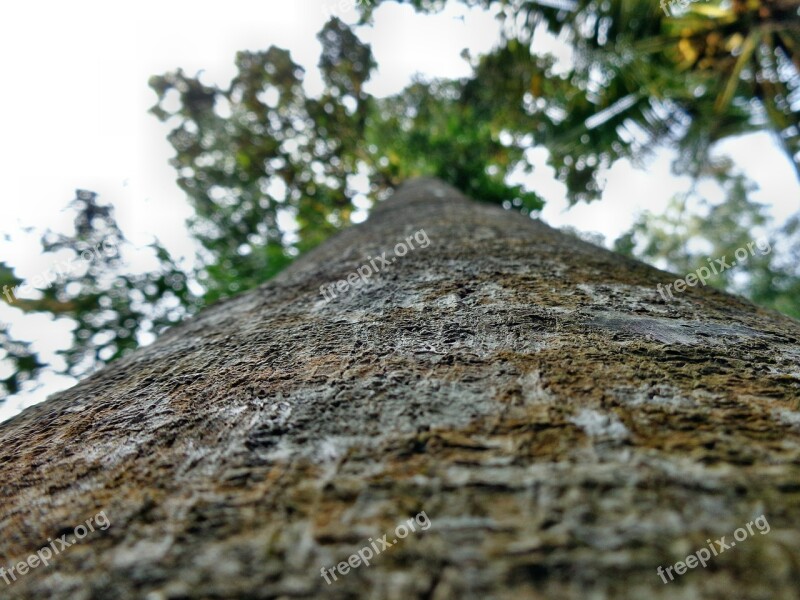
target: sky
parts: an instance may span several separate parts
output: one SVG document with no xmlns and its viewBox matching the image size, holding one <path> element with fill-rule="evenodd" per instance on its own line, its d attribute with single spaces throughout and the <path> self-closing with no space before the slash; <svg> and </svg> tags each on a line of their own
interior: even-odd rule
<svg viewBox="0 0 800 600">
<path fill-rule="evenodd" d="M 273 44 L 290 50 L 294 60 L 306 68 L 306 90 L 313 94 L 321 88 L 316 66 L 320 50 L 316 35 L 330 14 L 355 22 L 354 0 L 230 0 L 224 3 L 201 0 L 140 1 L 135 3 L 74 0 L 6 3 L 0 11 L 0 50 L 4 93 L 0 97 L 0 180 L 4 192 L 0 205 L 0 234 L 17 234 L 25 227 L 68 229 L 72 217 L 63 210 L 78 187 L 95 191 L 115 205 L 118 221 L 127 238 L 142 247 L 156 236 L 175 254 L 191 255 L 192 247 L 183 224 L 192 211 L 174 181 L 165 126 L 147 112 L 156 99 L 147 85 L 148 77 L 182 67 L 189 75 L 202 71 L 205 82 L 227 85 L 234 73 L 233 58 L 239 49 L 262 50 Z M 359 36 L 371 45 L 380 69 L 367 86 L 370 93 L 381 96 L 399 92 L 416 72 L 431 77 L 468 76 L 470 69 L 460 52 L 467 47 L 473 56 L 489 50 L 498 41 L 499 25 L 491 13 L 450 2 L 444 12 L 434 16 L 416 15 L 409 6 L 389 3 L 376 10 L 374 27 L 358 29 Z M 533 150 L 535 188 L 549 201 L 540 217 L 550 224 L 601 233 L 610 241 L 628 228 L 642 209 L 660 212 L 672 195 L 686 188 L 688 181 L 670 175 L 670 153 L 660 151 L 643 170 L 621 161 L 608 172 L 604 201 L 568 208 L 563 187 L 544 163 L 545 153 Z M 790 164 L 765 133 L 726 143 L 725 149 L 761 188 L 756 198 L 769 205 L 779 223 L 799 208 L 800 190 Z M 56 326 L 44 316 L 20 317 L 19 311 L 0 301 L 0 322 L 13 323 L 14 333 L 35 341 L 48 358 L 69 343 L 68 325 Z M 0 255 L 26 279 L 50 268 L 39 252 L 35 235 L 10 244 L 0 240 Z M 0 421 L 74 382 L 72 378 L 49 376 L 44 387 L 0 406 Z"/>
</svg>

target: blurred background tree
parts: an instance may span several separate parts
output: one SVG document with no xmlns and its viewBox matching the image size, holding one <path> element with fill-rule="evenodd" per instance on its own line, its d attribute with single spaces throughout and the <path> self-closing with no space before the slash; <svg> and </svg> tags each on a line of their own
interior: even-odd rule
<svg viewBox="0 0 800 600">
<path fill-rule="evenodd" d="M 712 154 L 717 142 L 752 131 L 770 130 L 800 174 L 800 18 L 795 0 L 700 1 L 683 8 L 673 4 L 669 16 L 652 0 L 507 0 L 461 0 L 497 10 L 504 29 L 501 43 L 487 55 L 471 58 L 472 76 L 457 80 L 416 80 L 399 95 L 373 98 L 364 87 L 376 65 L 369 46 L 360 41 L 353 29 L 334 17 L 320 33 L 323 92 L 311 98 L 303 90 L 303 69 L 281 48 L 236 55 L 237 74 L 226 89 L 208 84 L 179 70 L 150 79 L 158 99 L 151 113 L 170 126 L 177 181 L 195 211 L 189 227 L 199 247 L 194 264 L 180 264 L 156 241 L 149 248 L 156 266 L 147 273 L 131 273 L 123 259 L 128 243 L 116 223 L 112 208 L 87 191 L 79 191 L 73 204 L 75 231 L 73 236 L 42 235 L 44 252 L 78 255 L 87 246 L 106 240 L 119 252 L 92 262 L 41 290 L 38 299 L 19 298 L 14 305 L 27 313 L 46 313 L 74 321 L 74 344 L 64 354 L 64 371 L 79 377 L 126 353 L 204 305 L 254 287 L 268 280 L 298 256 L 352 221 L 354 210 L 371 206 L 402 180 L 423 174 L 440 177 L 477 199 L 534 214 L 544 204 L 536 188 L 510 182 L 532 170 L 525 151 L 543 146 L 571 202 L 596 200 L 602 190 L 602 172 L 623 157 L 644 165 L 656 146 L 675 149 L 674 172 L 692 177 L 695 185 L 663 215 L 644 214 L 631 230 L 615 242 L 616 249 L 681 273 L 691 272 L 709 256 L 727 256 L 757 235 L 771 239 L 774 249 L 722 275 L 712 283 L 750 296 L 755 301 L 800 319 L 798 218 L 777 232 L 751 197 L 753 185 L 726 160 Z M 14 375 L 1 383 L 10 394 L 46 367 L 24 342 L 11 337 L 8 326 L 1 326 L 5 359 L 14 365 Z M 567 58 L 533 50 L 542 36 L 555 36 L 569 50 Z M 711 204 L 697 190 L 710 181 L 724 190 L 724 200 Z M 0 263 L 0 284 L 19 285 L 10 265 Z M 410 3 L 423 12 L 439 10 L 444 1 L 416 0 Z M 366 24 L 380 2 L 359 4 Z"/>
<path fill-rule="evenodd" d="M 40 313 L 73 320 L 74 344 L 63 353 L 64 367 L 57 370 L 78 378 L 134 349 L 154 334 L 197 310 L 201 304 L 200 299 L 189 290 L 187 273 L 175 263 L 164 248 L 156 242 L 147 249 L 158 266 L 148 273 L 132 273 L 126 270 L 122 258 L 123 250 L 130 245 L 117 225 L 112 206 L 101 202 L 95 193 L 79 189 L 68 208 L 75 214 L 73 233 L 68 236 L 47 231 L 41 238 L 42 250 L 59 267 L 43 277 L 46 285 L 39 289 L 39 298 L 29 299 L 10 291 L 8 298 L 25 313 Z M 8 324 L 0 324 L 0 335 L 3 339 L 3 358 L 12 362 L 15 374 L 1 381 L 8 393 L 16 393 L 24 382 L 35 377 L 46 365 L 30 349 L 30 345 L 14 338 L 10 333 Z M 14 288 L 23 283 L 5 263 L 0 262 L 0 284 Z"/>
</svg>

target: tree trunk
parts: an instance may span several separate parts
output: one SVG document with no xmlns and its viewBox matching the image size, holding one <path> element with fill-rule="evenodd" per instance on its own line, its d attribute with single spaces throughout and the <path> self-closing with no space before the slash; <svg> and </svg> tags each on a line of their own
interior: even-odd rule
<svg viewBox="0 0 800 600">
<path fill-rule="evenodd" d="M 12 598 L 464 598 L 797 598 L 800 579 L 800 324 L 709 288 L 691 288 L 666 300 L 655 289 L 676 277 L 575 239 L 514 212 L 472 202 L 438 180 L 415 180 L 377 207 L 367 223 L 342 232 L 259 289 L 214 305 L 143 349 L 0 426 L 0 564 L 7 568 L 29 561 L 0 584 L 0 596 Z M 57 553 L 56 538 L 76 539 L 76 527 L 102 512 L 109 522 Z M 323 287 L 366 267 L 378 271 L 343 292 Z M 53 555 L 49 565 L 31 566 L 28 556 L 49 545 Z M 710 555 L 685 573 L 673 563 Z"/>
</svg>

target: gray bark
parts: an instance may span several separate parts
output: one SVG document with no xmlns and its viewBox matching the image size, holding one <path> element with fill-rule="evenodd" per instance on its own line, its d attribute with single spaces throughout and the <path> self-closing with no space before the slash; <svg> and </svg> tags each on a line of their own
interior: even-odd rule
<svg viewBox="0 0 800 600">
<path fill-rule="evenodd" d="M 437 180 L 417 180 L 377 207 L 368 222 L 340 233 L 259 289 L 219 303 L 76 386 L 0 425 L 0 565 L 10 567 L 103 510 L 110 523 L 8 585 L 0 578 L 0 596 L 12 598 L 403 598 L 797 598 L 800 579 L 800 324 L 713 289 L 695 287 L 667 302 L 654 289 L 676 277 L 572 238 L 521 215 L 473 202 Z M 364 284 L 325 303 L 319 287 L 341 279 L 423 228 L 431 243 L 399 257 Z M 328 585 L 320 573 L 386 534 L 423 510 L 429 524 Z M 762 514 L 770 525 L 665 585 L 656 573 L 724 536 L 729 546 L 735 531 Z"/>
</svg>

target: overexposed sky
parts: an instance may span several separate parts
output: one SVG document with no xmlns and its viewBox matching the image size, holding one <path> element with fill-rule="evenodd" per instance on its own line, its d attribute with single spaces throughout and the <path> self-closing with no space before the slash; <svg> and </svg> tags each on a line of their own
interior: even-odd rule
<svg viewBox="0 0 800 600">
<path fill-rule="evenodd" d="M 5 4 L 0 11 L 0 49 L 3 92 L 0 98 L 0 183 L 4 192 L 0 204 L 0 233 L 14 233 L 24 226 L 68 228 L 71 218 L 63 209 L 77 188 L 91 189 L 115 204 L 119 224 L 130 241 L 144 246 L 156 235 L 172 252 L 192 254 L 183 224 L 191 211 L 174 181 L 165 127 L 146 112 L 156 99 L 147 85 L 148 77 L 181 67 L 190 75 L 202 70 L 204 82 L 226 85 L 234 74 L 233 58 L 238 49 L 262 50 L 273 44 L 290 50 L 294 60 L 306 68 L 306 87 L 313 94 L 321 85 L 316 69 L 320 48 L 316 35 L 331 12 L 352 23 L 356 16 L 345 0 L 230 0 L 224 3 L 201 0 L 142 0 L 133 4 L 93 0 L 47 1 Z M 459 54 L 468 47 L 473 56 L 489 50 L 498 38 L 499 25 L 490 13 L 451 1 L 445 12 L 434 16 L 416 15 L 408 5 L 385 4 L 375 12 L 375 28 L 360 28 L 359 35 L 371 45 L 380 69 L 367 88 L 372 94 L 387 95 L 400 91 L 416 72 L 429 76 L 453 77 L 469 75 L 469 66 Z M 687 184 L 669 173 L 669 154 L 660 152 L 644 172 L 619 163 L 610 171 L 604 201 L 566 211 L 562 185 L 554 180 L 541 152 L 533 152 L 534 160 L 541 166 L 533 176 L 537 189 L 550 201 L 541 216 L 552 225 L 572 225 L 582 230 L 600 232 L 611 240 L 629 227 L 640 209 L 661 210 L 671 196 Z M 773 207 L 774 214 L 781 220 L 797 209 L 800 191 L 789 163 L 765 134 L 729 143 L 731 154 L 763 188 L 757 198 Z M 48 355 L 69 342 L 67 324 L 56 327 L 45 317 L 19 318 L 19 312 L 0 300 L 0 321 L 14 323 L 16 333 L 32 340 Z M 0 259 L 19 267 L 18 275 L 31 278 L 49 267 L 37 253 L 36 237 L 13 245 L 0 241 Z M 0 406 L 0 420 L 74 382 L 68 378 L 48 377 L 47 387 Z"/>
</svg>

